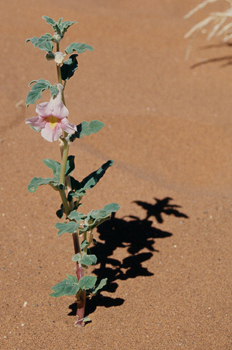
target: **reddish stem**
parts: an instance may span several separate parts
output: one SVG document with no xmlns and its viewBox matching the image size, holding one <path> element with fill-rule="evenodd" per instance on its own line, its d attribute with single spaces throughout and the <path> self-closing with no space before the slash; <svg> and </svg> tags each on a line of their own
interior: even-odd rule
<svg viewBox="0 0 232 350">
<path fill-rule="evenodd" d="M 86 299 L 86 291 L 84 290 L 79 290 L 76 296 L 77 298 L 77 308 L 75 326 L 83 327 L 85 323 L 83 321 L 85 311 Z M 78 233 L 73 233 L 73 239 L 75 255 L 76 254 L 81 252 L 79 241 Z M 77 277 L 78 281 L 84 276 L 84 270 L 81 264 L 77 263 L 76 272 Z"/>
</svg>

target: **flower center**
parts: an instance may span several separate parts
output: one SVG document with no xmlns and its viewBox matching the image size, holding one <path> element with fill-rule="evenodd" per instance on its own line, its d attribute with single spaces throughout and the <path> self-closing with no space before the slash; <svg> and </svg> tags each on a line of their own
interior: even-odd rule
<svg viewBox="0 0 232 350">
<path fill-rule="evenodd" d="M 49 124 L 51 129 L 54 129 L 56 127 L 58 120 L 59 119 L 53 116 L 50 116 L 46 118 L 46 120 Z"/>
</svg>

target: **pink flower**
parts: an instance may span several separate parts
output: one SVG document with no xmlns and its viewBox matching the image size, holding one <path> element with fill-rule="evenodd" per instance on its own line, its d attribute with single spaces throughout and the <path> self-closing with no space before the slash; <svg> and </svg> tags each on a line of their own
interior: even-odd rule
<svg viewBox="0 0 232 350">
<path fill-rule="evenodd" d="M 42 137 L 51 142 L 57 140 L 62 134 L 62 130 L 69 134 L 73 134 L 77 129 L 75 124 L 70 124 L 67 118 L 69 112 L 65 105 L 63 104 L 62 99 L 62 94 L 63 86 L 60 84 L 58 84 L 57 87 L 59 91 L 58 95 L 54 98 L 50 98 L 52 99 L 48 102 L 39 103 L 36 107 L 36 111 L 38 115 L 34 117 L 26 119 L 25 124 L 31 124 L 33 128 L 37 131 L 41 131 Z"/>
</svg>

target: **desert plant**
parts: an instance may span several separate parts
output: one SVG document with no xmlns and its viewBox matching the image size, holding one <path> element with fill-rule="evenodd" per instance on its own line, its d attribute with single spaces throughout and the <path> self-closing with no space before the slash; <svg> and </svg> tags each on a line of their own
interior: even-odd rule
<svg viewBox="0 0 232 350">
<path fill-rule="evenodd" d="M 82 180 L 78 181 L 71 175 L 75 167 L 73 155 L 69 155 L 69 147 L 71 143 L 101 130 L 105 123 L 95 120 L 82 122 L 77 125 L 69 122 L 68 118 L 69 112 L 66 106 L 64 94 L 67 82 L 72 78 L 78 67 L 77 56 L 87 50 L 94 51 L 90 45 L 79 43 L 72 43 L 61 53 L 60 48 L 60 43 L 66 32 L 76 22 L 64 21 L 61 17 L 58 22 L 46 16 L 42 18 L 53 28 L 54 34 L 47 33 L 39 37 L 33 37 L 26 40 L 46 53 L 46 59 L 54 61 L 57 73 L 58 82 L 52 85 L 49 81 L 42 79 L 32 81 L 29 85 L 31 89 L 26 98 L 27 107 L 41 98 L 44 90 L 49 90 L 51 94 L 50 102 L 42 102 L 36 106 L 37 116 L 26 119 L 26 122 L 46 140 L 52 142 L 58 140 L 61 154 L 61 163 L 50 159 L 44 159 L 44 163 L 53 173 L 52 177 L 44 178 L 34 176 L 27 189 L 33 193 L 42 185 L 48 185 L 59 194 L 62 203 L 56 213 L 59 219 L 63 219 L 63 222 L 58 222 L 55 226 L 58 230 L 58 236 L 64 233 L 72 233 L 75 254 L 72 259 L 76 264 L 76 276 L 68 275 L 67 278 L 52 287 L 53 292 L 51 296 L 55 297 L 75 295 L 77 303 L 77 317 L 75 325 L 82 326 L 90 319 L 84 316 L 86 297 L 95 295 L 107 282 L 107 278 L 97 281 L 97 277 L 84 274 L 88 267 L 97 263 L 97 257 L 91 253 L 90 248 L 95 241 L 93 237 L 93 230 L 99 225 L 110 218 L 112 213 L 119 209 L 119 205 L 115 203 L 108 204 L 102 209 L 92 210 L 86 215 L 78 211 L 82 198 L 88 190 L 94 187 L 113 163 L 112 159 L 108 161 Z"/>
</svg>

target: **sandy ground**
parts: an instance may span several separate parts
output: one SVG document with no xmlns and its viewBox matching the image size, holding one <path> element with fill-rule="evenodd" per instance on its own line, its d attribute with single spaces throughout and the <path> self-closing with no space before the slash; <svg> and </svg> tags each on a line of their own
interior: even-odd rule
<svg viewBox="0 0 232 350">
<path fill-rule="evenodd" d="M 195 42 L 187 62 L 185 58 L 189 43 L 182 36 L 208 12 L 203 11 L 187 21 L 182 17 L 200 1 L 167 0 L 119 1 L 106 0 L 30 1 L 17 2 L 11 0 L 0 3 L 1 85 L 0 149 L 1 155 L 1 271 L 1 313 L 0 348 L 4 350 L 23 349 L 49 350 L 62 349 L 147 349 L 232 350 L 231 323 L 231 222 L 232 124 L 231 120 L 232 56 L 231 46 L 221 45 L 219 39 L 208 42 L 201 35 Z M 71 121 L 77 124 L 84 120 L 100 119 L 106 126 L 98 134 L 83 138 L 72 145 L 70 153 L 75 155 L 77 160 L 75 175 L 81 179 L 110 159 L 116 161 L 98 185 L 83 199 L 83 212 L 99 208 L 110 202 L 118 202 L 121 207 L 114 220 L 101 227 L 95 236 L 99 244 L 99 263 L 93 272 L 96 276 L 108 276 L 109 282 L 104 291 L 88 303 L 86 312 L 93 321 L 81 329 L 74 328 L 74 297 L 49 298 L 52 286 L 74 272 L 72 239 L 69 233 L 57 238 L 55 211 L 59 208 L 59 198 L 50 188 L 41 187 L 32 195 L 27 190 L 27 186 L 33 176 L 49 177 L 51 172 L 41 163 L 44 158 L 59 160 L 58 143 L 50 144 L 24 124 L 25 119 L 36 115 L 33 105 L 26 109 L 25 102 L 29 81 L 41 78 L 56 83 L 56 73 L 53 63 L 44 60 L 44 52 L 34 48 L 31 43 L 25 44 L 25 39 L 49 32 L 50 28 L 42 18 L 43 14 L 58 20 L 77 20 L 78 24 L 69 29 L 64 44 L 69 45 L 72 41 L 88 43 L 94 47 L 94 53 L 87 52 L 79 55 L 79 69 L 67 86 L 66 99 Z M 45 92 L 43 101 L 49 99 Z"/>
</svg>

